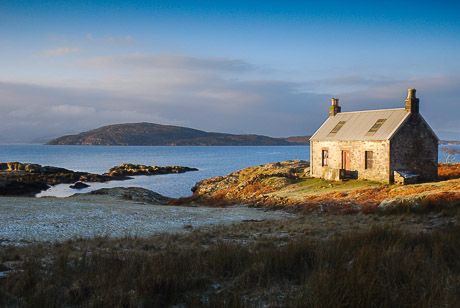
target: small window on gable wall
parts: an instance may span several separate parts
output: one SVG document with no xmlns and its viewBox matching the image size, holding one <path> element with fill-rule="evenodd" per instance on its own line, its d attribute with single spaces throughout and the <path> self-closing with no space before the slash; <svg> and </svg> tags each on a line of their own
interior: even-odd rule
<svg viewBox="0 0 460 308">
<path fill-rule="evenodd" d="M 328 150 L 322 150 L 322 166 L 328 166 Z"/>
<path fill-rule="evenodd" d="M 365 151 L 365 169 L 373 169 L 374 161 L 374 155 L 373 151 Z"/>
</svg>

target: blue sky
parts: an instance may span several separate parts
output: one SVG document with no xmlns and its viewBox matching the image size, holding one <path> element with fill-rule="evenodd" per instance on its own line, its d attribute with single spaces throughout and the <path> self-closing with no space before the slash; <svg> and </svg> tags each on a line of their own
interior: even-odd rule
<svg viewBox="0 0 460 308">
<path fill-rule="evenodd" d="M 146 121 L 187 126 L 212 131 L 266 134 L 276 136 L 312 134 L 325 118 L 330 97 L 340 97 L 344 110 L 396 107 L 402 106 L 407 87 L 417 87 L 423 114 L 442 138 L 460 139 L 460 129 L 457 93 L 460 85 L 460 33 L 459 4 L 453 1 L 384 1 L 330 1 L 322 3 L 318 1 L 18 1 L 2 0 L 0 5 L 0 107 L 3 111 L 0 115 L 1 142 L 27 141 L 80 131 L 111 123 Z"/>
</svg>

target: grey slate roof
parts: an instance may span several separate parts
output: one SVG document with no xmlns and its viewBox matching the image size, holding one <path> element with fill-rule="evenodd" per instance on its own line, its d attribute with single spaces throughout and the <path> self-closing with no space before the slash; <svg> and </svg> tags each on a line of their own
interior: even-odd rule
<svg viewBox="0 0 460 308">
<path fill-rule="evenodd" d="M 398 129 L 405 121 L 409 117 L 410 113 L 403 108 L 399 108 L 397 109 L 389 109 L 362 111 L 350 112 L 342 112 L 333 117 L 329 117 L 313 136 L 312 136 L 310 140 L 332 140 L 348 141 L 369 140 L 389 140 Z M 370 134 L 369 131 L 375 125 L 377 121 L 385 118 L 385 121 L 379 129 L 374 134 Z M 339 125 L 343 125 L 336 134 L 331 134 L 331 131 Z"/>
</svg>

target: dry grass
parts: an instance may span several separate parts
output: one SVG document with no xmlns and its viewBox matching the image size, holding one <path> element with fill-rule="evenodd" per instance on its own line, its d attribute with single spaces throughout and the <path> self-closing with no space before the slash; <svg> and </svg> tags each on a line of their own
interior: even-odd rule
<svg viewBox="0 0 460 308">
<path fill-rule="evenodd" d="M 445 180 L 456 179 L 460 178 L 460 163 L 456 163 L 454 164 L 439 164 L 438 171 L 438 175 L 440 180 Z"/>
<path fill-rule="evenodd" d="M 362 233 L 351 233 L 323 241 L 297 237 L 282 244 L 269 238 L 263 237 L 248 244 L 243 244 L 221 238 L 210 242 L 211 233 L 196 233 L 180 236 L 165 236 L 148 239 L 124 239 L 120 240 L 100 239 L 75 241 L 52 246 L 46 245 L 18 248 L 3 248 L 0 252 L 0 262 L 17 261 L 19 271 L 0 281 L 0 305 L 40 307 L 87 306 L 162 307 L 181 304 L 187 307 L 203 306 L 222 307 L 247 307 L 267 304 L 271 306 L 326 307 L 429 307 L 437 306 L 454 307 L 460 303 L 460 228 L 453 228 L 428 234 L 411 234 L 385 228 L 378 228 Z"/>
</svg>

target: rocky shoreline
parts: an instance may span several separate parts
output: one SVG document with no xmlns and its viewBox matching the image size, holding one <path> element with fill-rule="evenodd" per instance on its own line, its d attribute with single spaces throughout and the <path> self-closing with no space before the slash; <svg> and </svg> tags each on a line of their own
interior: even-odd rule
<svg viewBox="0 0 460 308">
<path fill-rule="evenodd" d="M 121 164 L 110 169 L 107 173 L 101 174 L 97 174 L 85 172 L 79 172 L 62 168 L 50 166 L 43 166 L 38 164 L 14 162 L 0 163 L 0 196 L 33 196 L 49 188 L 54 185 L 63 184 L 73 184 L 72 187 L 78 189 L 84 187 L 85 183 L 116 181 L 121 181 L 133 178 L 130 176 L 147 175 L 149 176 L 154 175 L 176 173 L 180 173 L 199 170 L 194 168 L 175 166 L 157 167 L 159 166 L 149 166 L 134 164 Z"/>
</svg>

